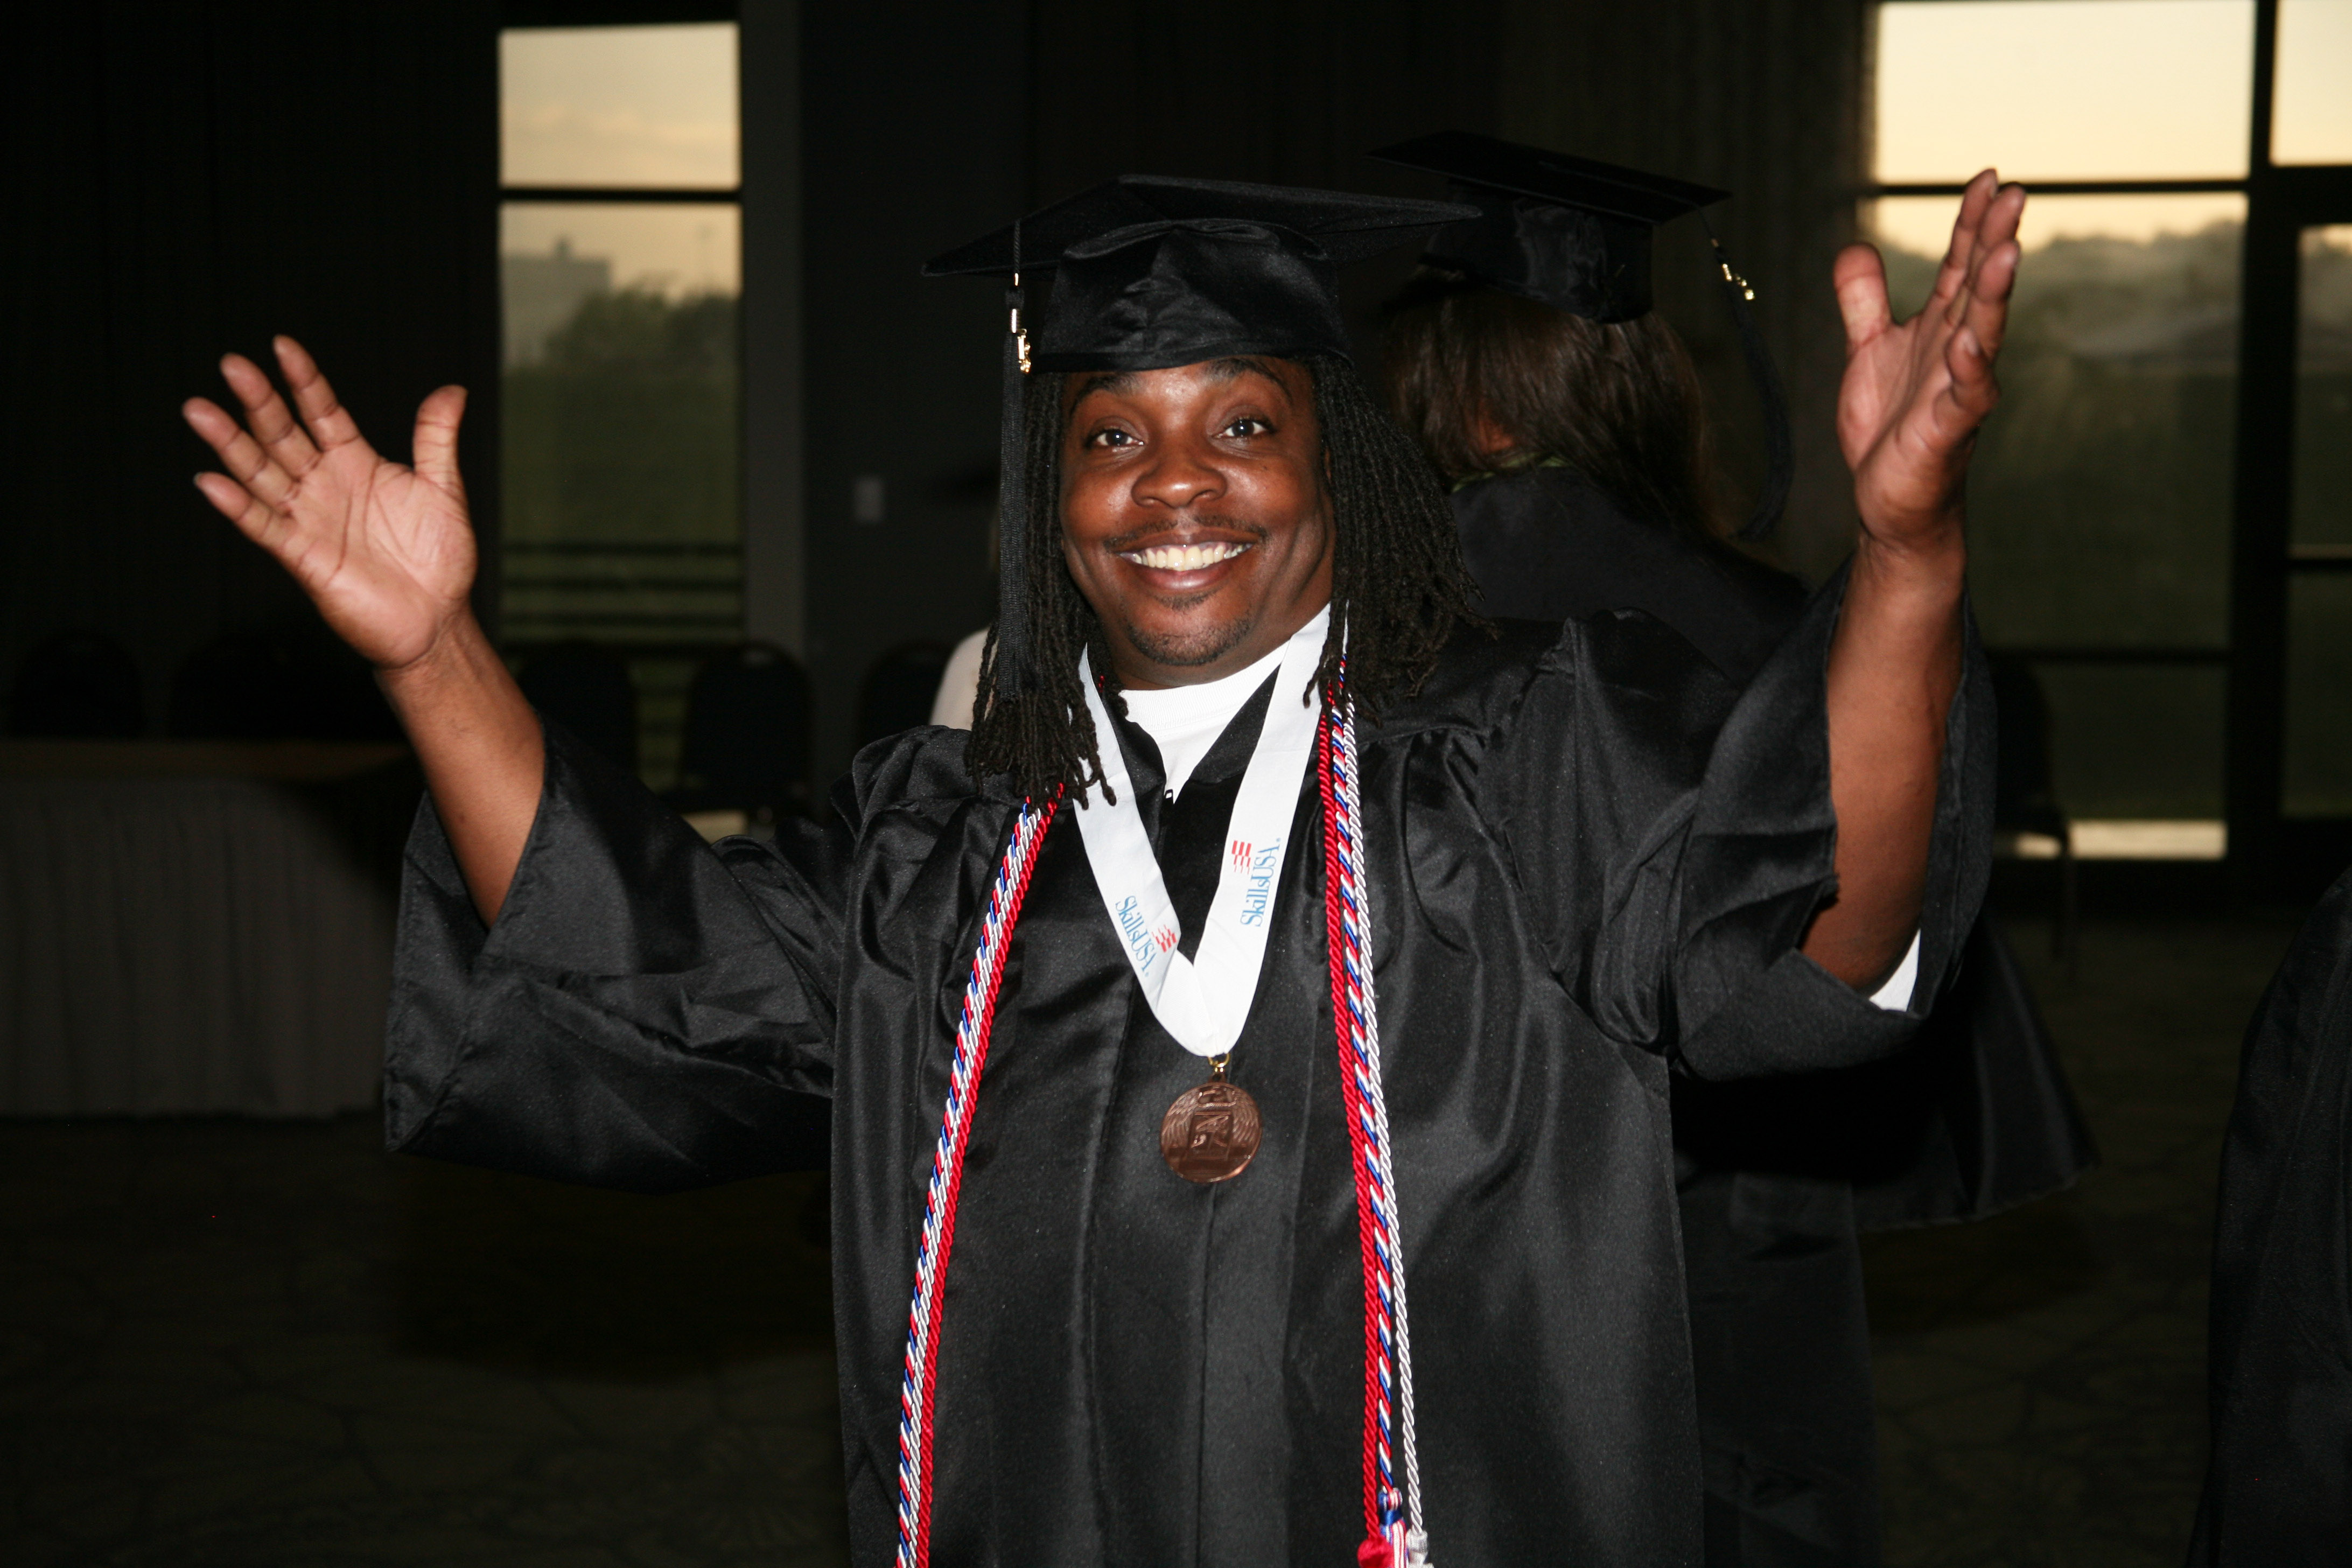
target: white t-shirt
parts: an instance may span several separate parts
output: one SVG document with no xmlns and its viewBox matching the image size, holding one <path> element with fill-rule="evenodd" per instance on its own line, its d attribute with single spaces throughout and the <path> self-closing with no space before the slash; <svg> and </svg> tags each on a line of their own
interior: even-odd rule
<svg viewBox="0 0 2352 1568">
<path fill-rule="evenodd" d="M 966 730 L 972 727 L 980 668 L 989 628 L 984 627 L 965 637 L 951 653 L 933 703 L 930 723 Z"/>
<path fill-rule="evenodd" d="M 1129 718 L 1151 737 L 1162 759 L 1168 797 L 1178 795 L 1194 770 L 1239 710 L 1275 671 L 1289 646 L 1308 639 L 1318 648 L 1328 635 L 1328 607 L 1319 612 L 1286 642 L 1241 671 L 1209 682 L 1155 689 L 1122 689 Z"/>
</svg>

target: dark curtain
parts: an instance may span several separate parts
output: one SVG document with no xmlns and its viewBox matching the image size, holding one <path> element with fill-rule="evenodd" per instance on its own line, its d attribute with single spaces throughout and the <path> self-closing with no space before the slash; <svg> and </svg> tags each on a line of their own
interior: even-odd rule
<svg viewBox="0 0 2352 1568">
<path fill-rule="evenodd" d="M 223 395 L 215 362 L 229 348 L 263 360 L 276 331 L 305 341 L 379 449 L 405 459 L 415 405 L 436 384 L 463 381 L 474 393 L 461 452 L 487 537 L 494 540 L 497 368 L 495 8 L 455 0 L 310 4 L 114 4 L 47 7 L 37 23 L 12 23 L 4 77 L 11 242 L 4 247 L 8 357 L 0 448 L 9 478 L 0 527 L 0 675 L 14 669 L 27 647 L 61 627 L 110 633 L 140 659 L 150 716 L 161 714 L 171 668 L 222 631 L 308 632 L 316 619 L 285 575 L 205 505 L 189 479 L 210 458 L 176 412 L 188 395 Z"/>
</svg>

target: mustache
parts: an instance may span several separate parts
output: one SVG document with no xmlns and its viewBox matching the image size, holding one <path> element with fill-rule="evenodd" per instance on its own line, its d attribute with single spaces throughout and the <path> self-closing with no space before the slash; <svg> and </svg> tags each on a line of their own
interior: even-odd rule
<svg viewBox="0 0 2352 1568">
<path fill-rule="evenodd" d="M 1194 513 L 1187 511 L 1177 515 L 1175 525 L 1217 530 L 1244 536 L 1252 543 L 1263 543 L 1272 536 L 1273 531 L 1261 523 L 1220 513 Z M 1166 541 L 1171 524 L 1162 522 L 1120 533 L 1103 542 L 1103 548 L 1114 553 L 1132 550 L 1150 540 Z"/>
</svg>

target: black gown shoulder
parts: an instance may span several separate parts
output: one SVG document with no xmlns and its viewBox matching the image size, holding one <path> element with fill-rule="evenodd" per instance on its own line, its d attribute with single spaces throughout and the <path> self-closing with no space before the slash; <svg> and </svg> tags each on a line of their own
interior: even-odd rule
<svg viewBox="0 0 2352 1568">
<path fill-rule="evenodd" d="M 1676 632 L 1717 668 L 1740 682 L 1751 676 L 1800 616 L 1809 595 L 1798 580 L 1723 544 L 1689 538 L 1628 516 L 1592 483 L 1572 468 L 1548 465 L 1465 484 L 1452 499 L 1466 564 L 1482 590 L 1487 614 L 1552 621 L 1620 609 L 1640 609 Z"/>
</svg>

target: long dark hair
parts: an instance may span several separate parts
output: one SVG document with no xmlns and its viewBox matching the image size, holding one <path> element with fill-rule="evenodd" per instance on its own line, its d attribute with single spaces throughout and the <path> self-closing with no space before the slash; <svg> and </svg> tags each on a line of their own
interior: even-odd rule
<svg viewBox="0 0 2352 1568">
<path fill-rule="evenodd" d="M 1680 336 L 1654 312 L 1622 323 L 1602 324 L 1484 286 L 1450 270 L 1423 267 L 1391 306 L 1386 351 L 1392 408 L 1399 422 L 1443 476 L 1455 482 L 1536 462 L 1556 460 L 1581 473 L 1631 518 L 1708 542 L 1719 539 L 1708 430 L 1697 376 Z M 1477 436 L 1483 419 L 1511 439 L 1506 454 L 1482 452 Z"/>
<path fill-rule="evenodd" d="M 1334 521 L 1334 574 L 1330 630 L 1317 679 L 1328 689 L 1337 679 L 1346 647 L 1343 699 L 1375 713 L 1383 699 L 1417 689 L 1458 626 L 1478 622 L 1450 509 L 1413 444 L 1381 412 L 1352 364 L 1332 356 L 1302 359 L 1310 374 Z M 1040 373 L 1027 379 L 1028 561 L 1032 687 L 1015 697 L 996 695 L 994 629 L 983 655 L 968 760 L 974 779 L 1008 774 L 1016 792 L 1042 800 L 1060 786 L 1080 791 L 1101 779 L 1100 742 L 1087 712 L 1077 668 L 1080 650 L 1091 649 L 1091 667 L 1117 689 L 1098 620 L 1068 575 L 1060 522 L 1060 452 L 1065 431 L 1062 376 Z"/>
</svg>

